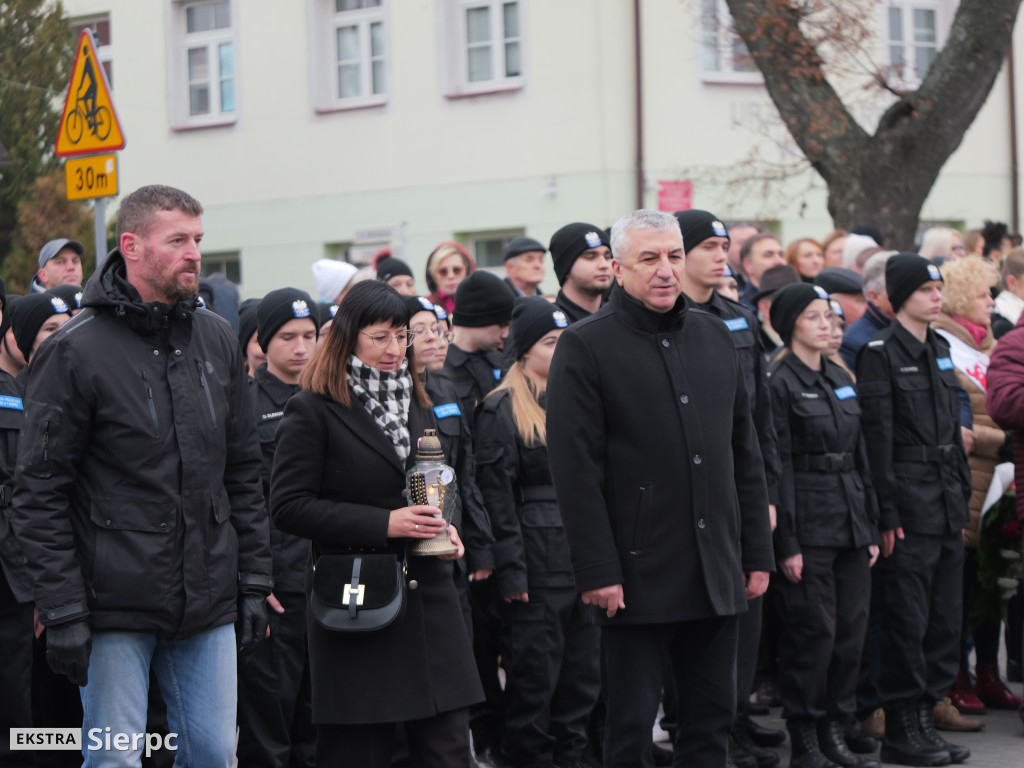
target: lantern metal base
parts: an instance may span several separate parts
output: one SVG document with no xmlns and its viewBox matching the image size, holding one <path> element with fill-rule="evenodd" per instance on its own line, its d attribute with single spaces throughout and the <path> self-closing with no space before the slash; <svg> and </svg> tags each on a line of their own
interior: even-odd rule
<svg viewBox="0 0 1024 768">
<path fill-rule="evenodd" d="M 440 556 L 457 554 L 458 550 L 457 546 L 451 542 L 448 532 L 449 531 L 445 530 L 440 532 L 430 539 L 423 539 L 419 540 L 409 548 L 409 554 L 413 556 Z"/>
</svg>

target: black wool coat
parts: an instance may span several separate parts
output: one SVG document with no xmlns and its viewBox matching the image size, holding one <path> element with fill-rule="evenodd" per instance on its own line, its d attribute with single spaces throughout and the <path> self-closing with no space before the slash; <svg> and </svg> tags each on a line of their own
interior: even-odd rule
<svg viewBox="0 0 1024 768">
<path fill-rule="evenodd" d="M 313 720 L 317 723 L 368 724 L 420 719 L 480 702 L 483 696 L 453 579 L 451 562 L 432 557 L 409 557 L 408 578 L 418 581 L 417 590 L 408 590 L 406 610 L 401 619 L 385 629 L 363 635 L 336 633 L 321 628 L 310 614 L 307 625 L 312 687 Z M 304 390 L 290 399 L 277 432 L 277 447 L 271 485 L 271 514 L 278 529 L 311 539 L 315 556 L 355 548 L 400 552 L 406 540 L 386 538 L 390 511 L 404 506 L 405 471 L 414 463 L 415 447 L 406 463 L 401 462 L 392 444 L 353 394 L 351 408 Z M 425 428 L 436 428 L 431 409 L 412 402 L 408 422 L 413 447 Z"/>
<path fill-rule="evenodd" d="M 547 388 L 548 451 L 558 502 L 567 531 L 578 592 L 623 583 L 625 606 L 610 623 L 662 623 L 736 614 L 746 610 L 744 572 L 774 570 L 765 474 L 742 373 L 729 331 L 719 318 L 691 309 L 682 295 L 669 313 L 655 313 L 616 286 L 607 306 L 563 332 L 555 351 Z"/>
</svg>

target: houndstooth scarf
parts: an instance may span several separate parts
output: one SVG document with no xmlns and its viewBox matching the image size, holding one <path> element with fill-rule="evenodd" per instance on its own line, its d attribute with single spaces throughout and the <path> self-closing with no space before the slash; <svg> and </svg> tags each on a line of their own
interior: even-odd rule
<svg viewBox="0 0 1024 768">
<path fill-rule="evenodd" d="M 367 365 L 353 354 L 347 365 L 347 376 L 350 387 L 367 411 L 392 442 L 399 457 L 404 464 L 410 453 L 410 439 L 408 425 L 408 417 L 413 387 L 407 359 L 403 361 L 399 369 L 394 372 L 381 371 Z"/>
</svg>

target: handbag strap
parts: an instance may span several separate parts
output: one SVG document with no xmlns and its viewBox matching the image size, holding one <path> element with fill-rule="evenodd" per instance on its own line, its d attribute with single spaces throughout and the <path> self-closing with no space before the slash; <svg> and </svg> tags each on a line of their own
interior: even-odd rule
<svg viewBox="0 0 1024 768">
<path fill-rule="evenodd" d="M 354 620 L 357 618 L 359 601 L 356 597 L 359 591 L 359 579 L 362 561 L 362 557 L 355 557 L 353 562 L 350 585 L 347 587 L 350 591 L 350 596 L 348 610 L 350 618 Z"/>
</svg>

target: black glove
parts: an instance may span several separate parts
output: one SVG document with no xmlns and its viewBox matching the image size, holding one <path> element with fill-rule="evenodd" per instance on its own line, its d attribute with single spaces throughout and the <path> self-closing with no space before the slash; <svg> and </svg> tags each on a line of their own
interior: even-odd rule
<svg viewBox="0 0 1024 768">
<path fill-rule="evenodd" d="M 266 603 L 266 596 L 262 594 L 242 592 L 239 602 L 237 635 L 239 648 L 239 654 L 244 654 L 253 646 L 265 638 L 269 624 Z"/>
<path fill-rule="evenodd" d="M 74 685 L 85 686 L 88 681 L 88 670 L 91 647 L 91 632 L 86 621 L 82 620 L 54 626 L 47 627 L 45 631 L 46 641 L 46 656 L 48 664 L 55 674 L 66 676 Z"/>
</svg>

